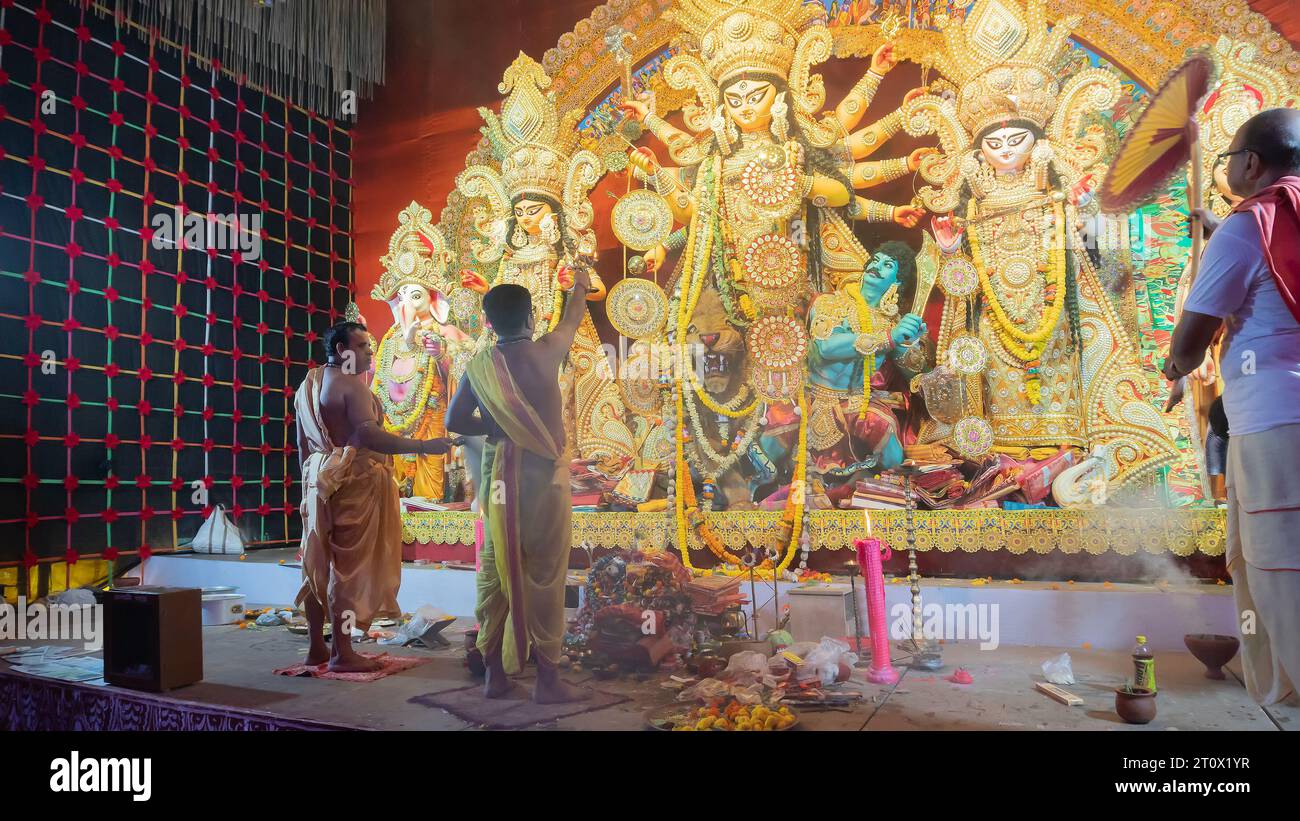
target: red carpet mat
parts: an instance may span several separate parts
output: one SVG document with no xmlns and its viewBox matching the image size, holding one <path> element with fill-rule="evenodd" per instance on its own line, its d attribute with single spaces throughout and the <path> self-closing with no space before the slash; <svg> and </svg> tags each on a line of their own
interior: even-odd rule
<svg viewBox="0 0 1300 821">
<path fill-rule="evenodd" d="M 379 670 L 368 672 L 330 672 L 327 664 L 312 666 L 302 663 L 274 670 L 274 674 L 290 676 L 308 676 L 325 679 L 359 682 L 371 682 L 429 662 L 431 659 L 412 656 L 400 656 L 383 653 L 378 654 L 360 653 L 365 658 L 378 660 L 383 666 Z"/>
</svg>

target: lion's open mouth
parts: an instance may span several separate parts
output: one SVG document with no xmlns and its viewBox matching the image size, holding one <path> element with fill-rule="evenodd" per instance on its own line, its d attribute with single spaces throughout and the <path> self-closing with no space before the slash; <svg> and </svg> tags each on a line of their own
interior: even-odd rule
<svg viewBox="0 0 1300 821">
<path fill-rule="evenodd" d="M 714 352 L 706 352 L 701 359 L 702 373 L 704 384 L 708 391 L 715 394 L 723 392 L 729 387 L 731 380 L 731 359 L 725 354 Z"/>
</svg>

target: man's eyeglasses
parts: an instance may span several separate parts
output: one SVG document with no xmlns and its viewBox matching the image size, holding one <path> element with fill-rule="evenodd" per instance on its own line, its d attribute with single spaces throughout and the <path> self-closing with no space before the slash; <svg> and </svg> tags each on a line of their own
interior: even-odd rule
<svg viewBox="0 0 1300 821">
<path fill-rule="evenodd" d="M 1247 148 L 1243 148 L 1233 151 L 1228 151 L 1217 154 L 1213 165 L 1216 168 L 1228 158 L 1234 155 L 1241 154 L 1249 152 L 1258 154 L 1258 152 L 1253 149 Z"/>
</svg>

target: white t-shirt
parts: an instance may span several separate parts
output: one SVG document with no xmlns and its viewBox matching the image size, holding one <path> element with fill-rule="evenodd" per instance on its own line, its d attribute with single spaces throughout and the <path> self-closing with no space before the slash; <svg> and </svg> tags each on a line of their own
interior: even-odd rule
<svg viewBox="0 0 1300 821">
<path fill-rule="evenodd" d="M 1227 217 L 1207 243 L 1196 279 L 1184 304 L 1184 309 L 1224 319 L 1227 326 L 1226 343 L 1220 364 L 1225 385 L 1224 406 L 1231 436 L 1250 434 L 1300 422 L 1300 327 L 1279 293 L 1263 252 L 1261 233 L 1252 214 L 1238 212 Z"/>
</svg>

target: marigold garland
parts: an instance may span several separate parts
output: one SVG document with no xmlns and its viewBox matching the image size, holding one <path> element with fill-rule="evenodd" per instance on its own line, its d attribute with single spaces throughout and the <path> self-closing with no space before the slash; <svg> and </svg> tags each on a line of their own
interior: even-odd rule
<svg viewBox="0 0 1300 821">
<path fill-rule="evenodd" d="M 1022 331 L 1010 320 L 997 298 L 984 263 L 975 230 L 968 232 L 973 259 L 987 303 L 993 311 L 995 331 L 1004 348 L 1027 366 L 1026 388 L 1030 402 L 1037 405 L 1041 397 L 1041 381 L 1038 375 L 1039 362 L 1058 323 L 1066 301 L 1066 268 L 1063 207 L 1057 202 L 1053 207 L 1055 237 L 1049 252 L 1049 278 L 1044 292 L 1049 304 L 1038 327 L 1032 332 Z M 968 206 L 968 221 L 975 219 L 975 204 L 973 199 Z"/>
<path fill-rule="evenodd" d="M 870 307 L 861 291 L 860 282 L 857 287 L 853 287 L 854 283 L 850 283 L 849 294 L 857 308 L 859 325 L 858 332 L 862 334 L 871 334 L 874 329 L 874 324 L 871 319 L 871 311 Z M 863 402 L 859 414 L 859 419 L 866 419 L 871 392 L 871 381 L 876 368 L 876 353 L 873 352 L 863 357 L 864 366 L 863 379 Z"/>
<path fill-rule="evenodd" d="M 387 432 L 400 435 L 412 425 L 411 415 L 415 415 L 417 419 L 422 416 L 428 404 L 429 399 L 436 391 L 440 392 L 441 384 L 436 363 L 430 363 L 413 396 L 401 404 L 408 406 L 410 410 L 401 411 L 382 386 L 380 380 L 375 380 L 372 390 L 381 401 L 384 412 L 382 427 Z M 381 341 L 378 356 L 381 370 L 390 371 L 392 365 L 389 346 L 391 340 L 399 335 L 394 334 Z"/>
</svg>

